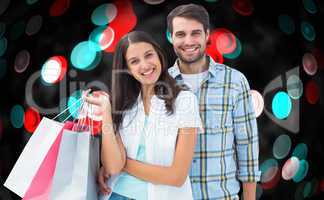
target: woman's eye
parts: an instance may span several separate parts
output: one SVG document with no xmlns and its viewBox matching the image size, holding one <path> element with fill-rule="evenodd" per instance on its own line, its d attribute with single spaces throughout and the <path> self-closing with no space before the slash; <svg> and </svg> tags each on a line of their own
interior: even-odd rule
<svg viewBox="0 0 324 200">
<path fill-rule="evenodd" d="M 133 60 L 129 63 L 133 64 L 137 64 L 138 62 L 138 60 Z"/>
<path fill-rule="evenodd" d="M 151 53 L 147 54 L 146 55 L 147 59 L 148 58 L 153 56 L 153 54 Z"/>
</svg>

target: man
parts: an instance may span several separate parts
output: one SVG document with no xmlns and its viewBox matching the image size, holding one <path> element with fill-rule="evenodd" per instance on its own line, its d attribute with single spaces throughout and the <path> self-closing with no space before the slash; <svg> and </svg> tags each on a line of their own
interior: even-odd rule
<svg viewBox="0 0 324 200">
<path fill-rule="evenodd" d="M 204 131 L 199 134 L 191 169 L 190 176 L 193 194 L 195 200 L 201 200 L 222 199 L 226 200 L 239 199 L 238 195 L 240 188 L 240 181 L 242 182 L 243 190 L 243 198 L 246 200 L 255 200 L 256 183 L 260 178 L 260 172 L 258 166 L 258 136 L 256 120 L 253 108 L 251 96 L 249 92 L 249 85 L 244 75 L 238 71 L 222 64 L 216 63 L 211 57 L 207 56 L 205 52 L 210 30 L 209 25 L 209 16 L 207 11 L 201 6 L 193 4 L 180 5 L 170 12 L 167 18 L 168 29 L 171 34 L 172 43 L 176 54 L 178 58 L 174 66 L 169 69 L 169 73 L 177 80 L 179 84 L 186 84 L 196 95 L 199 101 L 200 107 L 200 115 L 204 124 Z M 107 190 L 103 182 L 103 175 L 100 175 L 99 180 L 102 190 Z"/>
</svg>

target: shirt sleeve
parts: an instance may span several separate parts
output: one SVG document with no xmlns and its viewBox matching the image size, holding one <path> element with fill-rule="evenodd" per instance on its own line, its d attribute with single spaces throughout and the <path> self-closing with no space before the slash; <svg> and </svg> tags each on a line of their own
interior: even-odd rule
<svg viewBox="0 0 324 200">
<path fill-rule="evenodd" d="M 242 73 L 240 84 L 239 91 L 236 97 L 234 111 L 233 109 L 234 125 L 234 131 L 236 147 L 236 151 L 238 166 L 238 179 L 244 182 L 256 182 L 260 180 L 261 173 L 259 170 L 259 151 L 258 132 L 257 125 L 250 89 L 248 82 Z"/>
<path fill-rule="evenodd" d="M 201 119 L 199 113 L 199 107 L 198 103 L 197 98 L 192 92 L 188 91 L 181 91 L 176 101 L 176 112 L 178 123 L 178 128 L 197 128 L 202 129 L 202 124 Z"/>
</svg>

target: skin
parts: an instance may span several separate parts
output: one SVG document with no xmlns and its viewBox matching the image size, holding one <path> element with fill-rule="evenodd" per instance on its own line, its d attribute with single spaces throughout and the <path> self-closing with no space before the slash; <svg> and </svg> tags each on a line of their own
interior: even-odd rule
<svg viewBox="0 0 324 200">
<path fill-rule="evenodd" d="M 109 194 L 110 190 L 105 183 L 109 176 L 124 171 L 140 179 L 156 184 L 161 184 L 175 186 L 179 187 L 183 185 L 187 177 L 191 164 L 197 137 L 197 128 L 180 128 L 178 134 L 177 142 L 175 152 L 174 159 L 171 166 L 162 166 L 144 163 L 136 160 L 131 159 L 126 157 L 125 150 L 122 143 L 118 132 L 115 138 L 112 129 L 106 129 L 103 125 L 103 134 L 107 134 L 111 136 L 103 138 L 103 144 L 102 159 L 103 167 L 101 167 L 98 178 L 100 189 L 103 194 Z M 141 91 L 144 106 L 145 114 L 149 115 L 150 111 L 150 101 L 154 93 L 153 89 L 161 73 L 162 68 L 160 60 L 157 53 L 151 44 L 143 42 L 129 44 L 125 57 L 129 71 L 134 78 L 141 83 Z M 102 124 L 111 123 L 111 106 L 108 98 L 102 98 L 103 100 L 99 102 L 99 98 L 94 96 L 90 97 L 85 93 L 85 100 L 90 103 L 101 106 L 103 115 L 107 115 L 107 117 L 103 117 L 103 119 L 108 118 L 109 120 L 104 120 Z"/>
</svg>

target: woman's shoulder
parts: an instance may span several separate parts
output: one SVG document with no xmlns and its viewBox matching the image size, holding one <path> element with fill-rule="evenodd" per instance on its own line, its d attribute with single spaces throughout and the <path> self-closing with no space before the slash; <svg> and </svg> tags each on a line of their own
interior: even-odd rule
<svg viewBox="0 0 324 200">
<path fill-rule="evenodd" d="M 178 95 L 175 102 L 176 107 L 179 108 L 179 107 L 182 108 L 189 106 L 192 106 L 193 104 L 197 104 L 197 98 L 193 92 L 189 90 L 181 90 Z"/>
</svg>

